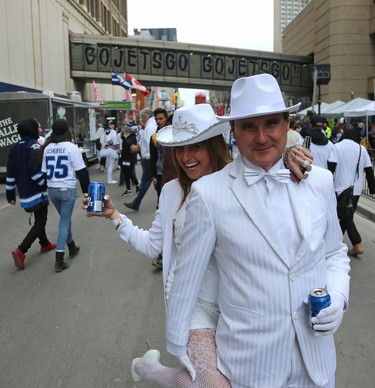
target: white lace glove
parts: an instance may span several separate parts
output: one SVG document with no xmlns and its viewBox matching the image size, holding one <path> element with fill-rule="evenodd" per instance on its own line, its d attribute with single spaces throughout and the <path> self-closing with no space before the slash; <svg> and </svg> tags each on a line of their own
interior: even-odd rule
<svg viewBox="0 0 375 388">
<path fill-rule="evenodd" d="M 340 293 L 336 291 L 329 292 L 331 299 L 331 305 L 321 310 L 316 317 L 311 318 L 311 322 L 315 331 L 315 335 L 320 336 L 325 336 L 330 335 L 335 333 L 340 326 L 343 318 L 345 304 L 345 300 L 344 296 Z"/>
<path fill-rule="evenodd" d="M 187 370 L 191 376 L 193 382 L 195 381 L 196 377 L 196 372 L 188 356 L 186 354 L 185 356 L 179 357 L 177 357 L 180 362 Z"/>
</svg>

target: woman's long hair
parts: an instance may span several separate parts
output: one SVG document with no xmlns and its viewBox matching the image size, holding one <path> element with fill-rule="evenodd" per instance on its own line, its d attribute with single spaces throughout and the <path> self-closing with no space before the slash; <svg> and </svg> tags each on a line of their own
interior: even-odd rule
<svg viewBox="0 0 375 388">
<path fill-rule="evenodd" d="M 210 163 L 212 167 L 212 171 L 215 172 L 220 170 L 231 161 L 230 153 L 224 139 L 223 135 L 218 135 L 214 137 L 209 139 L 201 142 L 207 147 L 210 158 Z M 176 147 L 174 147 L 173 154 L 177 173 L 177 177 L 181 186 L 182 190 L 182 196 L 179 208 L 183 205 L 191 189 L 191 186 L 194 181 L 188 177 L 186 173 L 182 168 L 177 161 L 176 154 Z"/>
</svg>

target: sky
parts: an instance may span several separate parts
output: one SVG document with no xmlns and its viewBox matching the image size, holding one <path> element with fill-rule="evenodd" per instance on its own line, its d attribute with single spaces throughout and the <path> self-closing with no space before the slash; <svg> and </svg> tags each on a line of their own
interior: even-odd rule
<svg viewBox="0 0 375 388">
<path fill-rule="evenodd" d="M 128 35 L 133 35 L 134 28 L 138 29 L 157 28 L 177 28 L 177 42 L 239 48 L 252 50 L 273 51 L 273 0 L 230 0 L 226 2 L 215 0 L 191 0 L 185 1 L 173 0 L 128 0 Z M 185 105 L 192 105 L 194 101 L 194 96 L 197 91 L 196 89 L 179 89 L 181 98 L 185 101 Z"/>
</svg>

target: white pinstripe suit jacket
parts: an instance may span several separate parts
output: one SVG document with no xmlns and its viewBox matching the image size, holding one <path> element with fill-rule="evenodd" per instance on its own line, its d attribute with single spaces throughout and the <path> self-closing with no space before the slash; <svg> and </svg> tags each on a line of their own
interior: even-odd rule
<svg viewBox="0 0 375 388">
<path fill-rule="evenodd" d="M 241 156 L 222 170 L 194 183 L 187 211 L 182 245 L 177 256 L 177 266 L 167 310 L 167 347 L 172 354 L 180 355 L 187 343 L 190 319 L 200 285 L 212 252 L 216 259 L 220 274 L 219 297 L 220 316 L 216 334 L 219 369 L 229 378 L 233 386 L 272 388 L 281 387 L 287 376 L 290 364 L 293 343 L 297 338 L 308 373 L 316 385 L 325 385 L 335 373 L 336 359 L 333 336 L 315 337 L 309 326 L 308 310 L 304 302 L 312 288 L 321 287 L 341 292 L 348 301 L 350 278 L 348 274 L 350 269 L 346 245 L 342 243 L 342 236 L 336 213 L 332 173 L 315 166 L 308 179 L 297 185 L 289 181 L 287 188 L 302 241 L 293 260 L 288 265 L 279 254 L 280 248 L 274 232 L 274 225 L 256 191 L 248 186 L 243 175 L 244 165 Z"/>
</svg>

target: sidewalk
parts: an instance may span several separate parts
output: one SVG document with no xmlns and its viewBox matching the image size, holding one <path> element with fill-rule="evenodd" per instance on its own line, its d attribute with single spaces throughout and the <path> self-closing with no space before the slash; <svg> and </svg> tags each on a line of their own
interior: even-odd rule
<svg viewBox="0 0 375 388">
<path fill-rule="evenodd" d="M 363 216 L 367 218 L 373 222 L 375 222 L 375 197 L 374 199 L 367 196 L 361 195 L 358 202 L 356 211 Z"/>
</svg>

